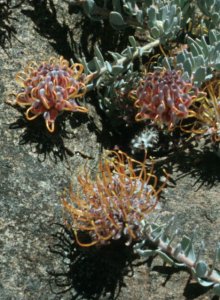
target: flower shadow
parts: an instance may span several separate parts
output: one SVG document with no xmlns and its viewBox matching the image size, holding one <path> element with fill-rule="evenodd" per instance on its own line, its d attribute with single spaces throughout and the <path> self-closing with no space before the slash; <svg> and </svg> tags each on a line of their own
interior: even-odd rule
<svg viewBox="0 0 220 300">
<path fill-rule="evenodd" d="M 57 255 L 62 261 L 63 266 L 62 271 L 54 270 L 49 270 L 51 290 L 56 294 L 63 294 L 69 291 L 74 294 L 72 299 L 117 299 L 124 284 L 124 276 L 133 276 L 133 266 L 132 261 L 136 258 L 132 250 L 132 246 L 125 246 L 124 241 L 115 241 L 106 246 L 100 247 L 95 247 L 83 248 L 78 246 L 75 241 L 73 234 L 67 228 L 59 224 L 55 224 L 61 226 L 61 230 L 56 231 L 53 236 L 55 243 L 50 248 L 50 252 Z"/>
<path fill-rule="evenodd" d="M 211 188 L 216 185 L 220 182 L 220 158 L 215 151 L 208 148 L 203 149 L 191 149 L 187 152 L 180 152 L 176 155 L 174 163 L 177 165 L 177 170 L 182 173 L 177 179 L 177 180 L 183 177 L 190 175 L 194 180 L 193 186 L 197 186 L 197 191 L 203 186 L 208 187 L 206 188 Z"/>
<path fill-rule="evenodd" d="M 48 157 L 57 164 L 57 161 L 62 161 L 66 160 L 68 156 L 72 156 L 75 154 L 66 146 L 64 141 L 70 139 L 74 138 L 74 134 L 70 128 L 69 132 L 66 128 L 65 121 L 66 123 L 65 113 L 58 117 L 56 124 L 56 128 L 54 132 L 50 133 L 47 129 L 44 121 L 41 116 L 34 120 L 30 121 L 26 120 L 24 116 L 19 117 L 14 123 L 9 124 L 9 129 L 14 130 L 23 129 L 19 137 L 19 145 L 30 145 L 32 152 L 37 154 L 39 161 L 44 161 Z M 77 113 L 73 113 L 76 115 L 73 117 L 77 118 Z M 82 123 L 78 122 L 77 125 L 78 126 Z"/>
<path fill-rule="evenodd" d="M 219 184 L 220 180 L 220 165 L 219 144 L 211 144 L 210 141 L 195 139 L 190 140 L 186 141 L 187 136 L 178 135 L 176 136 L 171 136 L 173 140 L 167 139 L 168 143 L 164 143 L 160 139 L 158 144 L 159 146 L 157 152 L 153 151 L 153 155 L 155 158 L 155 164 L 158 170 L 159 166 L 164 167 L 169 174 L 175 174 L 175 183 L 182 178 L 188 177 L 192 178 L 192 184 L 197 191 L 203 186 L 209 189 Z"/>
</svg>

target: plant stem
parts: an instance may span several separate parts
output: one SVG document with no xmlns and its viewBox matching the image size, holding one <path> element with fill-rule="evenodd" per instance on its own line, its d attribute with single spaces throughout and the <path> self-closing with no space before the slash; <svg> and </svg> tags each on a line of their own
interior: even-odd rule
<svg viewBox="0 0 220 300">
<path fill-rule="evenodd" d="M 159 46 L 160 42 L 160 39 L 158 39 L 151 42 L 149 43 L 135 50 L 135 51 L 133 54 L 132 59 L 126 56 L 123 57 L 118 60 L 114 63 L 111 65 L 125 65 L 136 58 L 139 54 L 141 48 L 143 52 L 145 52 L 155 47 Z M 92 73 L 87 76 L 87 81 L 93 81 L 93 80 L 98 78 L 101 76 L 107 71 L 107 67 L 105 66 L 104 66 L 98 71 L 96 71 Z M 94 84 L 91 82 L 87 87 L 89 92 L 91 90 L 94 88 Z"/>
</svg>

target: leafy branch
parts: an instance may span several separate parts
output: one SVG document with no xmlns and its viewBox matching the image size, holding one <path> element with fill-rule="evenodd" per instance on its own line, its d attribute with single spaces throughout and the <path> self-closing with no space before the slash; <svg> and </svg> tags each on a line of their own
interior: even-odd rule
<svg viewBox="0 0 220 300">
<path fill-rule="evenodd" d="M 195 230 L 190 238 L 184 234 L 182 238 L 181 236 L 181 241 L 175 245 L 172 245 L 176 237 L 180 237 L 179 229 L 174 229 L 174 218 L 170 218 L 172 219 L 166 225 L 150 224 L 144 221 L 142 222 L 143 228 L 143 232 L 144 240 L 139 243 L 134 245 L 134 251 L 142 257 L 147 258 L 151 256 L 159 255 L 164 261 L 166 263 L 178 268 L 181 267 L 186 267 L 191 273 L 195 280 L 196 279 L 199 284 L 205 287 L 213 287 L 213 291 L 216 295 L 220 296 L 220 272 L 216 269 L 216 265 L 220 260 L 220 243 L 217 244 L 214 257 L 212 266 L 210 268 L 205 261 L 201 260 L 200 257 L 205 248 L 203 240 L 201 241 L 199 249 L 196 255 L 194 246 Z M 153 249 L 146 248 L 146 244 L 148 244 L 150 243 L 157 249 Z"/>
</svg>

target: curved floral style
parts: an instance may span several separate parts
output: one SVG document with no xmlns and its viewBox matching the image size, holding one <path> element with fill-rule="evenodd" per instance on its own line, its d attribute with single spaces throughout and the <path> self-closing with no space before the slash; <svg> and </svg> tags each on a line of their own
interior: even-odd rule
<svg viewBox="0 0 220 300">
<path fill-rule="evenodd" d="M 219 79 L 215 79 L 208 82 L 205 84 L 205 88 L 203 90 L 205 95 L 201 104 L 197 109 L 196 121 L 194 126 L 193 129 L 197 126 L 198 129 L 193 131 L 193 132 L 210 136 L 213 142 L 220 142 L 220 81 Z"/>
<path fill-rule="evenodd" d="M 160 71 L 156 71 L 152 73 L 147 73 L 144 79 L 142 79 L 138 88 L 130 93 L 131 97 L 135 99 L 135 105 L 139 110 L 136 116 L 136 121 L 140 121 L 149 119 L 154 123 L 160 126 L 167 126 L 168 130 L 172 130 L 179 121 L 188 117 L 194 116 L 194 112 L 190 108 L 190 107 L 198 96 L 198 89 L 190 82 L 186 82 L 182 77 L 181 71 L 171 70 L 164 70 Z"/>
<path fill-rule="evenodd" d="M 65 110 L 74 112 L 76 111 L 84 113 L 88 111 L 85 107 L 78 105 L 76 98 L 80 98 L 84 96 L 86 92 L 86 84 L 90 78 L 83 75 L 83 65 L 76 63 L 70 66 L 67 60 L 60 56 L 60 59 L 50 58 L 49 62 L 43 62 L 39 65 L 35 62 L 30 62 L 23 72 L 19 72 L 16 76 L 16 81 L 22 86 L 22 90 L 17 95 L 16 100 L 16 104 L 23 107 L 28 106 L 28 108 L 25 114 L 28 120 L 32 120 L 36 118 L 40 115 L 44 117 L 47 129 L 51 132 L 54 132 L 55 126 L 55 120 L 60 113 Z"/>
<path fill-rule="evenodd" d="M 157 178 L 153 173 L 153 164 L 149 172 L 146 169 L 145 162 L 139 162 L 131 158 L 121 151 L 117 152 L 111 151 L 112 157 L 108 157 L 99 163 L 99 170 L 95 180 L 91 180 L 87 173 L 85 176 L 79 176 L 78 180 L 80 187 L 80 193 L 75 193 L 70 189 L 69 200 L 63 197 L 62 202 L 69 218 L 67 223 L 73 230 L 76 236 L 76 240 L 80 246 L 88 247 L 97 244 L 104 244 L 113 239 L 118 239 L 125 235 L 129 244 L 134 240 L 141 240 L 141 221 L 147 218 L 147 216 L 156 206 L 158 202 L 158 196 L 165 184 L 165 181 L 157 191 Z M 85 233 L 89 236 L 89 241 L 85 242 L 80 239 L 81 233 Z"/>
</svg>

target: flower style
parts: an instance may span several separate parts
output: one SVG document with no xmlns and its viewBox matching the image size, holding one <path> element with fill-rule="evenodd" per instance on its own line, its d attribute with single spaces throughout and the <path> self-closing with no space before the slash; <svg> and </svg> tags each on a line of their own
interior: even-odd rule
<svg viewBox="0 0 220 300">
<path fill-rule="evenodd" d="M 107 243 L 112 239 L 118 239 L 124 236 L 128 239 L 127 245 L 133 241 L 141 239 L 141 221 L 156 207 L 160 193 L 165 184 L 165 181 L 157 191 L 156 189 L 158 181 L 156 176 L 152 174 L 153 170 L 153 164 L 148 173 L 146 169 L 145 162 L 138 162 L 120 151 L 111 151 L 112 158 L 108 157 L 99 163 L 99 171 L 94 182 L 91 180 L 87 172 L 85 176 L 79 176 L 78 180 L 80 187 L 80 193 L 74 193 L 71 188 L 69 200 L 64 196 L 62 202 L 65 210 L 69 216 L 67 223 L 74 231 L 77 243 L 81 246 L 88 247 L 97 244 L 103 244 Z M 82 233 L 86 233 L 89 238 L 88 242 L 81 241 Z"/>
<path fill-rule="evenodd" d="M 16 76 L 17 82 L 22 86 L 22 90 L 16 95 L 16 104 L 22 107 L 29 106 L 25 114 L 28 120 L 33 120 L 42 114 L 45 120 L 47 129 L 51 132 L 53 132 L 55 128 L 55 121 L 58 115 L 64 110 L 68 111 L 88 112 L 87 108 L 84 107 L 77 104 L 76 99 L 84 96 L 86 92 L 86 84 L 90 78 L 83 75 L 83 65 L 76 63 L 70 66 L 67 60 L 60 56 L 60 59 L 50 58 L 49 63 L 43 61 L 39 66 L 34 62 L 29 63 L 23 72 L 19 72 Z"/>
<path fill-rule="evenodd" d="M 136 116 L 136 121 L 140 121 L 148 119 L 160 126 L 167 126 L 168 130 L 172 130 L 179 121 L 188 117 L 194 116 L 194 112 L 189 109 L 197 97 L 198 93 L 198 89 L 190 82 L 186 82 L 181 75 L 181 71 L 171 70 L 163 70 L 161 71 L 156 71 L 152 73 L 147 73 L 144 79 L 142 79 L 138 88 L 130 93 L 131 97 L 135 99 L 135 105 L 139 110 Z"/>
<path fill-rule="evenodd" d="M 195 133 L 207 135 L 210 135 L 213 142 L 220 142 L 220 81 L 218 78 L 206 83 L 204 88 L 203 90 L 205 95 L 206 95 L 203 99 L 200 106 L 198 106 L 197 110 L 196 119 L 195 126 L 196 124 L 198 129 L 191 130 Z"/>
</svg>

